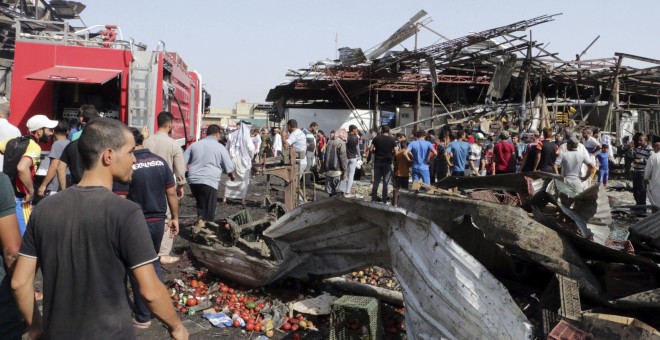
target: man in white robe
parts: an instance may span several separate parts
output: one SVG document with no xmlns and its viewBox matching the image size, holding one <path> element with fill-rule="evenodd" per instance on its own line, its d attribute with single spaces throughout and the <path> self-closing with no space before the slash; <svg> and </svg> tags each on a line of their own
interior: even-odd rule
<svg viewBox="0 0 660 340">
<path fill-rule="evenodd" d="M 644 176 L 646 182 L 647 192 L 647 198 L 650 202 L 652 204 L 660 208 L 660 142 L 656 142 L 653 146 L 654 152 L 647 161 Z"/>
<path fill-rule="evenodd" d="M 241 121 L 239 129 L 229 134 L 227 145 L 231 159 L 234 164 L 234 179 L 226 181 L 225 188 L 224 203 L 228 198 L 240 199 L 244 205 L 247 193 L 252 166 L 252 160 L 256 152 L 255 146 L 252 140 L 250 130 L 250 124 Z"/>
</svg>

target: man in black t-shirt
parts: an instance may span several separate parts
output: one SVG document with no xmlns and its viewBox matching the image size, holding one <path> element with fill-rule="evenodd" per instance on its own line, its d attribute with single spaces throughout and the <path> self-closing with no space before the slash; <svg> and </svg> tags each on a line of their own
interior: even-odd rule
<svg viewBox="0 0 660 340">
<path fill-rule="evenodd" d="M 154 251 L 159 252 L 165 228 L 165 222 L 167 215 L 167 207 L 169 206 L 171 213 L 171 218 L 168 224 L 170 235 L 174 238 L 178 233 L 178 198 L 176 190 L 176 184 L 173 173 L 164 159 L 151 152 L 143 147 L 144 135 L 137 128 L 131 128 L 136 147 L 134 153 L 136 160 L 133 169 L 132 179 L 129 186 L 126 198 L 140 205 L 142 209 L 149 231 Z M 129 277 L 133 291 L 136 313 L 134 325 L 139 328 L 146 328 L 150 326 L 151 314 L 145 302 L 140 295 L 139 284 L 133 274 L 129 272 Z M 153 265 L 159 278 L 163 281 L 163 276 L 160 261 L 154 261 Z"/>
<path fill-rule="evenodd" d="M 83 176 L 78 185 L 46 198 L 34 209 L 29 221 L 12 280 L 12 285 L 22 315 L 28 327 L 30 338 L 94 339 L 135 339 L 124 281 L 127 272 L 131 271 L 138 281 L 141 294 L 148 303 L 150 310 L 164 322 L 175 339 L 188 339 L 188 334 L 173 308 L 167 289 L 160 281 L 151 263 L 157 259 L 140 205 L 115 195 L 110 190 L 113 180 L 127 183 L 131 181 L 135 142 L 131 133 L 125 125 L 112 119 L 100 118 L 88 124 L 79 140 L 78 146 L 85 169 Z M 33 282 L 38 265 L 43 273 L 43 320 L 40 312 L 35 309 Z"/>
<path fill-rule="evenodd" d="M 84 169 L 80 155 L 78 151 L 78 140 L 69 143 L 64 149 L 60 157 L 57 169 L 57 174 L 60 185 L 63 191 L 69 184 L 74 185 L 78 183 L 82 177 Z M 66 172 L 67 166 L 69 169 L 71 181 L 70 183 L 66 183 Z"/>
<path fill-rule="evenodd" d="M 77 184 L 82 178 L 84 170 L 83 162 L 80 154 L 78 150 L 78 145 L 79 137 L 67 145 L 63 151 L 57 169 L 58 180 L 63 191 L 69 185 L 66 181 L 66 168 L 68 167 L 70 171 L 71 185 Z M 83 113 L 81 125 L 81 129 L 94 120 L 100 118 L 100 116 L 92 104 L 91 107 L 86 108 Z"/>
<path fill-rule="evenodd" d="M 543 172 L 550 173 L 554 173 L 554 164 L 557 158 L 559 151 L 559 146 L 555 142 L 551 140 L 553 134 L 551 130 L 546 128 L 543 132 L 544 139 L 541 144 L 541 150 L 537 154 L 537 169 Z"/>
<path fill-rule="evenodd" d="M 346 188 L 344 191 L 346 197 L 352 197 L 351 191 L 357 165 L 357 162 L 359 155 L 358 147 L 360 139 L 358 135 L 358 127 L 350 124 L 346 144 L 346 150 L 348 162 L 348 172 Z"/>
<path fill-rule="evenodd" d="M 378 187 L 382 179 L 383 184 L 382 193 L 382 202 L 386 202 L 388 197 L 388 185 L 392 171 L 392 161 L 396 145 L 396 141 L 389 133 L 389 126 L 383 125 L 381 128 L 381 134 L 377 136 L 372 140 L 370 149 L 374 156 L 374 178 L 371 195 L 372 201 L 377 201 L 378 199 L 377 195 Z"/>
</svg>

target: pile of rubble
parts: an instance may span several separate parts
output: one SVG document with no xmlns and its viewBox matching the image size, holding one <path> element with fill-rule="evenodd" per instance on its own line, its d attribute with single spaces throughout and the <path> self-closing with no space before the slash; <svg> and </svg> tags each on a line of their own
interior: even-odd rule
<svg viewBox="0 0 660 340">
<path fill-rule="evenodd" d="M 535 327 L 536 337 L 551 337 L 561 329 L 590 334 L 596 338 L 615 339 L 625 338 L 632 328 L 637 332 L 635 338 L 658 338 L 660 333 L 644 323 L 659 328 L 660 294 L 659 275 L 660 251 L 660 213 L 651 214 L 653 207 L 627 206 L 610 206 L 610 198 L 603 186 L 595 185 L 578 194 L 559 177 L 551 174 L 535 172 L 531 173 L 476 177 L 449 177 L 436 184 L 442 189 L 458 188 L 457 193 L 445 194 L 446 189 L 436 193 L 402 192 L 399 206 L 433 221 L 456 242 L 488 269 L 509 291 L 518 305 Z M 643 326 L 629 327 L 633 324 Z"/>
</svg>

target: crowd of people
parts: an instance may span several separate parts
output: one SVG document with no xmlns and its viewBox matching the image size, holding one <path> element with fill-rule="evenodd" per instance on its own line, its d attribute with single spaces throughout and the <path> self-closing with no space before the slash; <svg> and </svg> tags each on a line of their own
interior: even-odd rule
<svg viewBox="0 0 660 340">
<path fill-rule="evenodd" d="M 15 136 L 7 120 L 8 110 L 8 105 L 0 110 L 0 151 L 3 156 L 3 170 L 0 174 L 0 241 L 3 247 L 0 269 L 0 339 L 21 339 L 26 327 L 30 338 L 135 338 L 134 328 L 149 328 L 152 314 L 162 320 L 174 339 L 188 339 L 188 333 L 173 307 L 168 291 L 163 283 L 161 264 L 175 262 L 176 258 L 168 257 L 172 239 L 178 232 L 178 205 L 186 180 L 181 148 L 168 136 L 173 118 L 169 111 L 158 115 L 158 131 L 148 138 L 145 131 L 131 128 L 116 120 L 100 117 L 94 107 L 87 106 L 80 109 L 78 131 L 72 134 L 67 122 L 52 120 L 43 115 L 34 115 L 25 123 L 28 134 Z M 41 185 L 35 186 L 35 174 L 41 160 L 41 143 L 49 142 L 54 134 L 49 167 Z M 37 270 L 42 272 L 43 293 L 34 291 L 34 283 Z M 132 289 L 135 311 L 131 310 L 126 295 L 128 281 Z M 36 299 L 43 299 L 43 313 L 36 309 Z M 165 249 L 167 255 L 159 256 Z"/>
<path fill-rule="evenodd" d="M 427 185 L 432 185 L 448 176 L 483 176 L 538 171 L 560 175 L 579 193 L 597 182 L 608 187 L 611 165 L 616 161 L 611 137 L 596 128 L 582 127 L 578 129 L 564 128 L 558 131 L 546 128 L 539 132 L 533 129 L 521 132 L 503 130 L 495 134 L 458 126 L 447 126 L 439 131 L 438 136 L 434 130 L 418 131 L 412 137 L 399 133 L 391 135 L 389 126 L 385 125 L 364 135 L 353 124 L 346 130 L 331 131 L 327 139 L 316 123 L 312 123 L 309 128 L 301 131 L 299 139 L 300 150 L 305 152 L 305 165 L 301 169 L 307 172 L 325 172 L 327 193 L 332 196 L 339 195 L 353 197 L 352 190 L 354 180 L 360 177 L 359 168 L 367 161 L 371 166 L 371 201 L 397 204 L 399 190 L 409 188 L 409 182 L 418 180 Z M 647 136 L 638 133 L 620 149 L 626 164 L 626 174 L 632 180 L 634 197 L 637 205 L 645 205 L 647 200 L 660 206 L 660 185 L 651 179 L 660 177 L 660 170 L 654 160 L 660 160 L 660 156 L 653 156 L 660 144 L 650 147 Z M 394 191 L 390 201 L 387 188 L 391 180 Z M 279 139 L 279 133 L 274 133 L 271 140 Z"/>
<path fill-rule="evenodd" d="M 9 104 L 0 104 L 0 239 L 3 249 L 0 259 L 0 339 L 20 339 L 26 326 L 31 338 L 53 335 L 65 338 L 135 338 L 134 328 L 148 328 L 153 315 L 160 319 L 175 339 L 187 339 L 188 333 L 176 314 L 164 285 L 161 265 L 174 263 L 180 259 L 171 255 L 173 239 L 179 232 L 179 203 L 187 184 L 196 202 L 197 219 L 193 227 L 216 226 L 216 206 L 222 174 L 227 174 L 223 199 L 240 199 L 244 205 L 255 163 L 292 149 L 303 184 L 311 186 L 323 174 L 327 195 L 353 197 L 353 182 L 362 176 L 365 162 L 371 164 L 371 201 L 397 205 L 399 190 L 408 189 L 411 179 L 430 186 L 448 176 L 485 176 L 535 171 L 559 174 L 579 193 L 593 183 L 608 185 L 610 164 L 614 161 L 610 137 L 592 128 L 535 131 L 488 133 L 454 126 L 438 131 L 417 131 L 414 136 L 392 135 L 387 124 L 363 134 L 355 125 L 330 131 L 327 136 L 315 122 L 302 129 L 294 119 L 287 121 L 285 128 L 255 129 L 243 121 L 231 134 L 216 124 L 208 126 L 205 137 L 184 150 L 170 135 L 174 119 L 170 112 L 161 112 L 157 118 L 157 131 L 152 134 L 100 116 L 93 106 L 82 106 L 73 128 L 68 122 L 52 120 L 43 115 L 35 115 L 26 122 L 26 136 L 8 122 Z M 660 204 L 660 142 L 650 146 L 648 136 L 637 134 L 621 148 L 633 185 L 633 194 L 637 205 Z M 35 175 L 41 161 L 41 144 L 51 141 L 50 162 L 43 180 L 37 186 Z M 34 291 L 35 274 L 39 268 L 43 275 L 43 294 Z M 124 296 L 128 282 L 132 288 L 135 309 L 131 310 Z M 35 309 L 35 299 L 43 298 L 43 314 Z M 394 188 L 391 203 L 387 192 L 391 180 Z"/>
</svg>

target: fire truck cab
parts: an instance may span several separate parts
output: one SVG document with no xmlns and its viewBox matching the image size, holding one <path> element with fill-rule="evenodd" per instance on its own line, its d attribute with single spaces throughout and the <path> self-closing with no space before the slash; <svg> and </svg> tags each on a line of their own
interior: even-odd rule
<svg viewBox="0 0 660 340">
<path fill-rule="evenodd" d="M 67 22 L 49 22 L 21 19 L 16 22 L 16 41 L 10 105 L 11 114 L 10 121 L 25 132 L 25 124 L 30 117 L 37 114 L 44 114 L 54 119 L 75 122 L 81 104 L 93 104 L 102 116 L 120 120 L 131 127 L 141 128 L 146 126 L 151 134 L 157 130 L 156 116 L 162 111 L 169 111 L 175 116 L 172 137 L 184 146 L 199 139 L 202 113 L 210 104 L 210 97 L 202 88 L 202 79 L 199 73 L 190 70 L 177 53 L 165 51 L 165 43 L 159 42 L 156 50 L 147 50 L 145 46 L 124 40 L 118 27 L 108 25 L 94 34 L 90 28 L 74 32 Z M 24 32 L 21 27 L 31 27 L 31 33 Z"/>
</svg>

